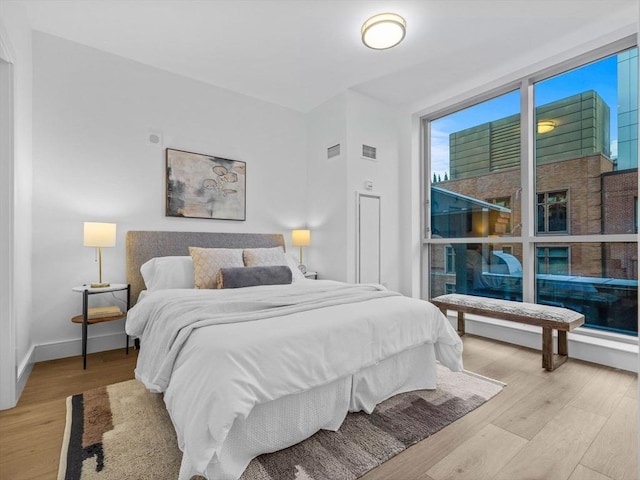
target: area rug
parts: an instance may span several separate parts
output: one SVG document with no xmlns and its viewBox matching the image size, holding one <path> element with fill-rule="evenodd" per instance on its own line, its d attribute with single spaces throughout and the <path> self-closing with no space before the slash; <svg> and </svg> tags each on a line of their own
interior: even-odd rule
<svg viewBox="0 0 640 480">
<path fill-rule="evenodd" d="M 404 393 L 391 398 L 377 406 L 372 414 L 350 413 L 337 432 L 321 431 L 298 445 L 273 453 L 262 455 L 253 460 L 242 475 L 241 480 L 345 480 L 358 478 L 412 445 L 433 434 L 481 405 L 501 391 L 503 384 L 468 372 L 454 373 L 438 365 L 438 389 Z M 106 480 L 177 479 L 181 460 L 174 429 L 163 402 L 162 395 L 148 392 L 140 382 L 131 380 L 84 392 L 67 398 L 67 418 L 61 454 L 58 480 Z"/>
</svg>

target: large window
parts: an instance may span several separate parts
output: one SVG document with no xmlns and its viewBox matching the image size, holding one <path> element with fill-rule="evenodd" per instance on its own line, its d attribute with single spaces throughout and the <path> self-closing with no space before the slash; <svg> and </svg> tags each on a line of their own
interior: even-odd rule
<svg viewBox="0 0 640 480">
<path fill-rule="evenodd" d="M 565 306 L 585 313 L 587 327 L 637 335 L 637 307 L 638 87 L 638 49 L 634 47 L 567 68 L 563 73 L 522 79 L 515 88 L 506 86 L 503 94 L 449 109 L 424 119 L 426 163 L 425 167 L 424 254 L 428 259 L 427 296 L 437 296 L 447 291 Z"/>
</svg>

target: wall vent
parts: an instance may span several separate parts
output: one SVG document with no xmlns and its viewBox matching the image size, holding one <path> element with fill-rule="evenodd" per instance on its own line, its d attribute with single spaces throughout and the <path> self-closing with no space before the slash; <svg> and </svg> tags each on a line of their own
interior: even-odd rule
<svg viewBox="0 0 640 480">
<path fill-rule="evenodd" d="M 366 159 L 375 160 L 377 159 L 377 151 L 376 147 L 365 145 L 363 143 L 362 148 L 362 157 Z"/>
<path fill-rule="evenodd" d="M 337 145 L 332 146 L 327 149 L 327 158 L 330 159 L 340 155 L 341 151 L 341 145 L 339 144 L 335 144 Z"/>
</svg>

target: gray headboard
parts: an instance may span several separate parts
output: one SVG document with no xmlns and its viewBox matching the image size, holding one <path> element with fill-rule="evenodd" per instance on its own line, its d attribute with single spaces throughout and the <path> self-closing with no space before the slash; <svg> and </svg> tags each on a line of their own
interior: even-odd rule
<svg viewBox="0 0 640 480">
<path fill-rule="evenodd" d="M 135 304 L 141 291 L 145 289 L 144 281 L 140 273 L 140 266 L 152 258 L 163 256 L 189 256 L 188 246 L 211 248 L 266 248 L 280 246 L 285 247 L 283 234 L 263 234 L 241 233 L 153 231 L 128 231 L 126 235 L 126 261 L 127 281 L 131 286 L 131 305 Z"/>
</svg>

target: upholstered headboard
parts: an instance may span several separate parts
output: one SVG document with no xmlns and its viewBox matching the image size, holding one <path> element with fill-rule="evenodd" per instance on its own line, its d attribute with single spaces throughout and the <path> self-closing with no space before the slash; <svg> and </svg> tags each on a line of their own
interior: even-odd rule
<svg viewBox="0 0 640 480">
<path fill-rule="evenodd" d="M 186 232 L 164 231 L 128 231 L 126 237 L 126 259 L 127 281 L 131 286 L 131 305 L 135 304 L 141 291 L 145 289 L 144 282 L 140 272 L 140 267 L 151 258 L 165 256 L 189 256 L 188 246 L 211 248 L 266 248 L 280 246 L 285 247 L 283 234 L 222 233 L 216 232 Z"/>
</svg>

